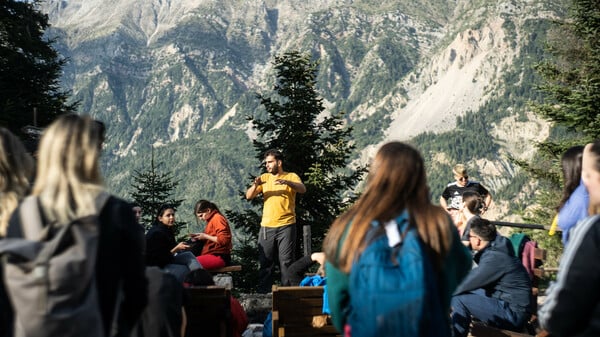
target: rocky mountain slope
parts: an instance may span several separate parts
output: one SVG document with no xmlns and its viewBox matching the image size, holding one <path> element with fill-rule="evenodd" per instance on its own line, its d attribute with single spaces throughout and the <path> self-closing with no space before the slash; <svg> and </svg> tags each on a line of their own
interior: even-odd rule
<svg viewBox="0 0 600 337">
<path fill-rule="evenodd" d="M 48 0 L 42 4 L 42 10 L 48 13 L 53 27 L 50 33 L 58 37 L 57 48 L 71 60 L 65 70 L 64 82 L 81 103 L 80 110 L 108 122 L 109 132 L 105 169 L 108 185 L 122 195 L 128 194 L 132 171 L 148 169 L 150 145 L 155 145 L 157 160 L 183 182 L 177 194 L 190 205 L 199 197 L 214 199 L 226 208 L 244 207 L 236 194 L 247 182 L 248 174 L 257 170 L 246 116 L 260 112 L 253 92 L 269 90 L 273 80 L 270 63 L 274 54 L 293 49 L 309 52 L 320 59 L 319 88 L 329 110 L 348 112 L 348 122 L 355 127 L 355 142 L 361 150 L 355 158 L 366 163 L 381 142 L 393 139 L 408 140 L 424 132 L 444 133 L 456 129 L 457 117 L 477 112 L 490 101 L 500 101 L 511 110 L 490 125 L 489 134 L 500 147 L 492 158 L 474 157 L 468 162 L 483 182 L 498 190 L 509 184 L 516 170 L 506 159 L 506 153 L 522 158 L 533 154 L 532 142 L 544 138 L 548 132 L 548 126 L 511 101 L 516 97 L 503 97 L 507 87 L 520 86 L 519 82 L 507 83 L 505 73 L 525 68 L 524 60 L 540 57 L 527 54 L 536 36 L 542 36 L 547 21 L 562 14 L 561 1 L 514 0 L 498 1 L 436 0 L 418 1 L 289 0 L 285 1 L 185 0 Z M 444 153 L 432 154 L 430 165 L 451 165 Z M 508 209 L 497 207 L 498 218 Z M 437 179 L 447 180 L 449 175 Z"/>
</svg>

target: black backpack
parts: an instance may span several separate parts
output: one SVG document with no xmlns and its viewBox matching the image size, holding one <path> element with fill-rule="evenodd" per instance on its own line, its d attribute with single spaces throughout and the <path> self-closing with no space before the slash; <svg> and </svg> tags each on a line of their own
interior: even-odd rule
<svg viewBox="0 0 600 337">
<path fill-rule="evenodd" d="M 22 228 L 23 238 L 8 238 L 0 241 L 0 251 L 4 272 L 6 289 L 14 309 L 15 319 L 15 337 L 77 336 L 94 337 L 105 336 L 96 287 L 95 267 L 99 237 L 99 219 L 97 214 L 76 219 L 67 224 L 48 223 L 44 227 L 37 197 L 30 196 L 25 199 L 16 211 Z M 110 196 L 103 191 L 96 199 L 96 208 L 100 211 Z"/>
</svg>

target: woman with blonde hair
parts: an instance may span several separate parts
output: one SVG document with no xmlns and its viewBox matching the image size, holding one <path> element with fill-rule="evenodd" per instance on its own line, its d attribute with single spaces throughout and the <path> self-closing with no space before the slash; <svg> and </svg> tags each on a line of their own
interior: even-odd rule
<svg viewBox="0 0 600 337">
<path fill-rule="evenodd" d="M 24 197 L 29 190 L 30 186 L 30 181 L 34 172 L 34 161 L 30 154 L 26 151 L 25 147 L 19 139 L 7 129 L 0 127 L 0 240 L 5 236 L 11 214 L 18 205 L 19 201 Z M 0 337 L 12 336 L 12 328 L 13 312 L 4 287 L 2 269 L 0 269 Z"/>
<path fill-rule="evenodd" d="M 7 129 L 0 127 L 0 238 L 5 236 L 10 216 L 20 201 L 30 189 L 30 182 L 35 169 L 33 157 L 26 151 L 25 147 L 21 141 Z"/>
<path fill-rule="evenodd" d="M 112 323 L 116 322 L 117 335 L 129 335 L 129 331 L 137 320 L 146 304 L 146 283 L 142 253 L 144 239 L 142 230 L 136 223 L 130 204 L 107 193 L 103 187 L 99 164 L 105 130 L 104 125 L 88 116 L 70 115 L 59 116 L 44 132 L 39 146 L 38 167 L 32 193 L 39 205 L 44 224 L 54 223 L 63 224 L 91 215 L 98 215 L 99 224 L 98 245 L 95 263 L 95 282 L 99 306 L 98 310 L 105 335 L 111 334 Z M 24 236 L 19 212 L 15 211 L 9 223 L 7 237 L 20 238 Z M 16 326 L 28 326 L 27 317 L 20 317 L 16 307 Z M 64 326 L 65 331 L 72 331 L 76 327 Z M 90 324 L 85 321 L 78 329 Z M 119 317 L 114 320 L 113 316 L 118 311 Z M 96 203 L 102 197 L 106 202 Z"/>
<path fill-rule="evenodd" d="M 354 262 L 357 261 L 368 245 L 366 234 L 373 226 L 386 227 L 381 229 L 391 242 L 401 237 L 395 219 L 402 214 L 407 214 L 408 228 L 415 228 L 421 240 L 437 276 L 437 287 L 440 305 L 447 322 L 444 326 L 436 327 L 438 336 L 450 335 L 449 315 L 451 294 L 471 268 L 471 259 L 468 250 L 462 245 L 452 222 L 445 210 L 432 204 L 430 200 L 423 159 L 417 150 L 406 144 L 399 142 L 390 142 L 380 148 L 371 164 L 365 189 L 355 204 L 334 221 L 324 242 L 324 250 L 326 255 L 327 293 L 333 322 L 338 330 L 352 333 L 352 326 L 346 326 L 353 310 L 360 312 L 361 308 L 352 309 L 349 282 Z M 384 331 L 388 335 L 398 335 L 398 331 Z M 412 314 L 407 312 L 397 312 L 398 316 Z"/>
</svg>

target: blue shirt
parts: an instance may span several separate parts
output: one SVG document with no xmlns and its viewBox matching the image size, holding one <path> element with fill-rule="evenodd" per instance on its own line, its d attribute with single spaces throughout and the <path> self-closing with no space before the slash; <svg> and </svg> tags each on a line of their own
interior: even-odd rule
<svg viewBox="0 0 600 337">
<path fill-rule="evenodd" d="M 565 246 L 568 242 L 570 230 L 581 220 L 587 217 L 588 215 L 589 195 L 581 180 L 579 186 L 575 189 L 561 209 L 559 210 L 558 217 L 558 225 L 562 232 L 562 241 Z"/>
</svg>

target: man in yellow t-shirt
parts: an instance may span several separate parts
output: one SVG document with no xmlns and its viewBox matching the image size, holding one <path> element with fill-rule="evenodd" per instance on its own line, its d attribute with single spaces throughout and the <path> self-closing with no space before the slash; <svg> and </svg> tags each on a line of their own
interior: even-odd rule
<svg viewBox="0 0 600 337">
<path fill-rule="evenodd" d="M 259 249 L 259 260 L 260 266 L 258 292 L 267 293 L 271 291 L 273 270 L 274 270 L 275 255 L 277 252 L 280 266 L 282 285 L 290 285 L 290 276 L 287 268 L 295 261 L 294 257 L 296 238 L 296 230 L 295 203 L 296 193 L 306 193 L 306 188 L 297 174 L 290 172 L 284 172 L 282 164 L 282 153 L 276 150 L 268 150 L 265 154 L 265 165 L 267 172 L 255 178 L 253 183 L 246 192 L 246 197 L 249 201 L 262 192 L 264 198 L 263 213 L 258 243 Z"/>
</svg>

